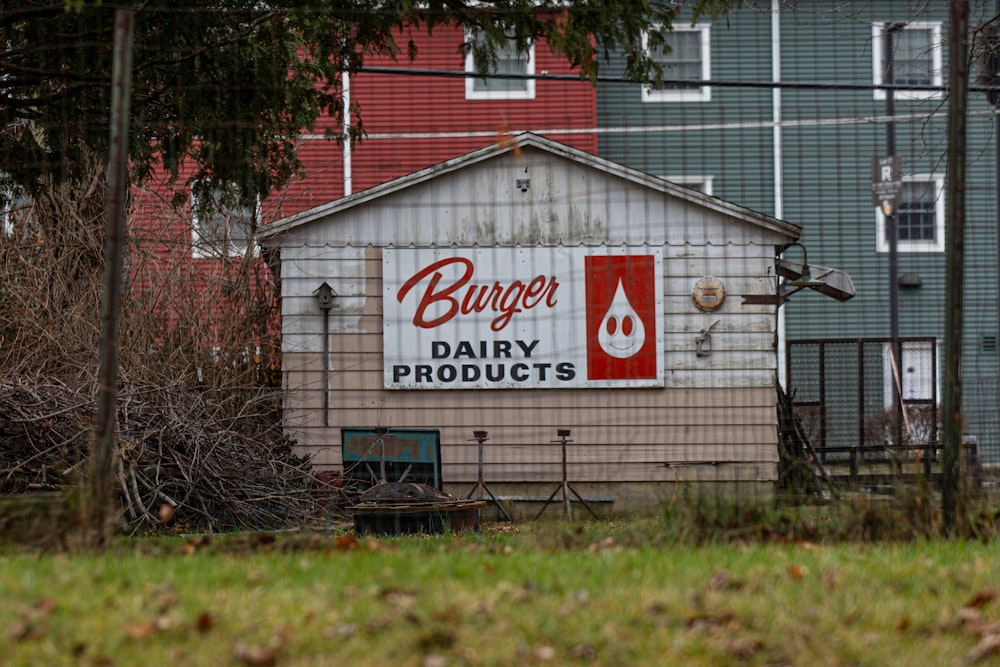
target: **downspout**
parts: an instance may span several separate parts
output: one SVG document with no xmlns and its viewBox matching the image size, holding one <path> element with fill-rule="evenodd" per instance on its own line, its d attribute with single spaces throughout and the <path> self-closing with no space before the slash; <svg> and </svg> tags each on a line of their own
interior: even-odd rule
<svg viewBox="0 0 1000 667">
<path fill-rule="evenodd" d="M 350 107 L 351 103 L 350 96 L 350 76 L 345 64 L 345 68 L 342 75 L 343 126 L 343 174 L 344 196 L 352 195 L 352 142 L 350 136 L 351 118 Z"/>
<path fill-rule="evenodd" d="M 781 220 L 784 216 L 783 197 L 783 155 L 782 116 L 782 102 L 780 85 L 774 85 L 772 89 L 772 124 L 774 199 L 774 217 Z M 772 0 L 771 17 L 771 34 L 772 83 L 780 84 L 781 80 L 780 12 L 781 0 Z M 777 308 L 777 380 L 780 385 L 785 385 L 786 372 L 785 315 L 780 303 Z"/>
</svg>

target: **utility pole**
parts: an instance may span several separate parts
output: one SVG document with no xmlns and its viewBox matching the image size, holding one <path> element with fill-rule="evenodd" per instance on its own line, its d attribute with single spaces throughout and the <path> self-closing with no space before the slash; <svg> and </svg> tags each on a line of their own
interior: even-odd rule
<svg viewBox="0 0 1000 667">
<path fill-rule="evenodd" d="M 962 376 L 963 304 L 966 156 L 966 122 L 968 98 L 968 50 L 969 0 L 952 0 L 950 7 L 948 135 L 946 178 L 948 185 L 946 200 L 946 282 L 945 383 L 943 405 L 944 450 L 942 468 L 942 510 L 945 529 L 951 532 L 955 527 L 960 477 L 960 453 L 962 422 Z"/>
</svg>

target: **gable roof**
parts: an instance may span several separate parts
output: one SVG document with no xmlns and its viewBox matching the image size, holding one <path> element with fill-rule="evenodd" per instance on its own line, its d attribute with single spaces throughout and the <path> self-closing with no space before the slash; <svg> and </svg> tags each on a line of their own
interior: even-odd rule
<svg viewBox="0 0 1000 667">
<path fill-rule="evenodd" d="M 471 152 L 296 214 L 269 224 L 258 236 L 263 245 L 276 245 L 278 238 L 300 228 L 425 182 L 442 177 L 472 165 L 526 149 L 532 148 L 564 158 L 614 177 L 621 178 L 644 187 L 748 223 L 797 239 L 801 233 L 800 226 L 694 190 L 667 180 L 594 155 L 530 132 L 524 132 Z"/>
</svg>

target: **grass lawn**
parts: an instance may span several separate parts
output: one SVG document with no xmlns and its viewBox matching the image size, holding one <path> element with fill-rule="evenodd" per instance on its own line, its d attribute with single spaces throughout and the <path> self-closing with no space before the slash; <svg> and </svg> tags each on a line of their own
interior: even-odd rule
<svg viewBox="0 0 1000 667">
<path fill-rule="evenodd" d="M 683 546 L 656 539 L 657 521 L 574 524 L 544 521 L 532 524 L 486 526 L 481 534 L 369 539 L 342 534 L 150 539 L 123 541 L 109 555 L 46 555 L 8 549 L 0 554 L 0 665 L 379 665 L 430 667 L 454 665 L 923 665 L 1000 664 L 1000 543 L 926 541 L 901 544 L 847 544 L 831 546 L 808 543 Z"/>
</svg>

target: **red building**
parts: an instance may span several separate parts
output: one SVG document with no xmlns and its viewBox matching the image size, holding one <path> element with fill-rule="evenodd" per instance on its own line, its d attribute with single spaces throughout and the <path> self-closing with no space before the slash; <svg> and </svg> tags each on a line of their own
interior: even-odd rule
<svg viewBox="0 0 1000 667">
<path fill-rule="evenodd" d="M 584 81 L 543 43 L 536 43 L 529 54 L 501 53 L 495 70 L 511 78 L 466 77 L 476 69 L 461 47 L 468 35 L 461 26 L 441 26 L 430 35 L 410 28 L 397 38 L 404 50 L 411 39 L 418 49 L 415 60 L 368 57 L 365 71 L 349 77 L 347 92 L 351 113 L 348 121 L 363 128 L 363 139 L 344 146 L 326 137 L 327 130 L 342 131 L 334 119 L 320 119 L 316 126 L 300 136 L 298 151 L 304 174 L 260 202 L 256 210 L 232 210 L 202 219 L 194 212 L 186 185 L 155 181 L 133 191 L 130 234 L 132 241 L 130 294 L 166 335 L 188 341 L 199 348 L 228 347 L 252 330 L 251 339 L 259 339 L 268 326 L 249 312 L 251 294 L 273 289 L 273 281 L 257 259 L 253 229 L 496 142 L 503 143 L 520 131 L 530 131 L 596 154 L 596 92 L 590 81 Z"/>
<path fill-rule="evenodd" d="M 349 77 L 349 99 L 358 111 L 350 120 L 362 124 L 366 137 L 346 149 L 324 138 L 324 130 L 331 129 L 328 121 L 302 137 L 300 155 L 305 167 L 305 177 L 289 184 L 274 209 L 282 217 L 388 181 L 524 131 L 547 136 L 589 152 L 596 153 L 596 91 L 589 82 L 576 79 L 576 73 L 541 42 L 528 55 L 502 54 L 497 70 L 513 75 L 570 77 L 566 79 L 489 79 L 464 76 L 475 68 L 460 49 L 467 36 L 461 27 L 440 27 L 432 35 L 410 30 L 398 38 L 401 45 L 412 39 L 417 48 L 417 57 L 412 62 L 403 57 L 395 62 L 387 58 L 369 58 L 366 71 Z"/>
</svg>

